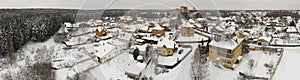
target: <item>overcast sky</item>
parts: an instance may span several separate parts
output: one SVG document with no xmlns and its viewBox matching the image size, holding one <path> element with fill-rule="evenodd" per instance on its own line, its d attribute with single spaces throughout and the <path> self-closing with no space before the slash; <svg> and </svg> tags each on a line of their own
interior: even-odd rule
<svg viewBox="0 0 300 80">
<path fill-rule="evenodd" d="M 0 8 L 57 8 L 78 9 L 105 9 L 109 8 L 120 9 L 173 9 L 178 7 L 182 5 L 189 6 L 194 6 L 198 9 L 229 9 L 233 10 L 240 9 L 284 9 L 288 10 L 292 9 L 295 10 L 300 10 L 300 0 L 1 0 L 0 4 Z"/>
</svg>

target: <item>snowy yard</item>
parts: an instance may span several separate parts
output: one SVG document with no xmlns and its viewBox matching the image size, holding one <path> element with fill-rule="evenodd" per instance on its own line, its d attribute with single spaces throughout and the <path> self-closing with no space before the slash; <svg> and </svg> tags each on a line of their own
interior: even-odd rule
<svg viewBox="0 0 300 80">
<path fill-rule="evenodd" d="M 188 55 L 192 53 L 191 52 L 192 48 L 185 48 L 179 47 L 178 50 L 182 50 L 181 49 L 183 50 L 181 54 L 177 53 L 180 51 L 178 51 L 171 56 L 163 56 L 159 55 L 158 58 L 158 63 L 159 65 L 172 66 L 176 64 L 182 60 Z"/>
<path fill-rule="evenodd" d="M 240 76 L 239 73 L 240 72 L 244 73 L 250 76 L 261 77 L 266 78 L 270 78 L 271 76 L 270 72 L 269 71 L 270 68 L 268 68 L 265 66 L 266 64 L 271 65 L 273 65 L 273 68 L 271 69 L 275 69 L 276 66 L 275 66 L 280 56 L 278 56 L 276 52 L 269 54 L 269 52 L 266 53 L 262 51 L 250 51 L 249 53 L 243 56 L 241 63 L 237 65 L 237 67 L 233 70 L 228 69 L 221 67 L 222 68 L 217 67 L 211 62 L 209 62 L 208 73 L 209 76 L 208 77 L 209 80 L 231 80 L 240 79 L 238 78 L 242 76 Z M 249 60 L 254 60 L 253 67 L 251 68 L 249 64 Z"/>
</svg>

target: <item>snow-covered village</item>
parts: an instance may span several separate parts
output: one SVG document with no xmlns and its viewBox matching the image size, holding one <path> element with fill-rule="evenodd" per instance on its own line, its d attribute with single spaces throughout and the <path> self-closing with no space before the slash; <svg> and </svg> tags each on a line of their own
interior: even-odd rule
<svg viewBox="0 0 300 80">
<path fill-rule="evenodd" d="M 12 22 L 1 22 L 0 58 L 0 80 L 295 80 L 299 78 L 297 74 L 300 70 L 300 11 L 294 10 L 200 10 L 195 7 L 181 5 L 167 10 L 123 10 L 119 9 L 105 10 L 70 10 L 68 11 L 51 9 L 47 11 L 37 9 L 32 11 L 28 10 L 21 11 L 15 10 L 0 10 L 1 17 L 0 20 L 12 20 Z M 37 11 L 41 11 L 34 16 L 39 15 L 38 18 L 28 16 L 24 19 L 20 19 L 20 14 L 30 14 Z M 14 15 L 15 19 L 7 17 L 5 15 Z M 20 24 L 14 27 L 8 25 Z M 62 18 L 54 16 L 56 15 L 62 16 Z M 50 36 L 45 37 L 41 35 Z"/>
</svg>

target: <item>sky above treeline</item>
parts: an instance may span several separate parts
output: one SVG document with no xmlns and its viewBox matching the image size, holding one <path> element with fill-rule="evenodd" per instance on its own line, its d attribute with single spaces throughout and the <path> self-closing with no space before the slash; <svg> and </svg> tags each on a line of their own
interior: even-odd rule
<svg viewBox="0 0 300 80">
<path fill-rule="evenodd" d="M 172 9 L 180 7 L 178 6 L 183 6 L 194 7 L 198 9 L 215 10 L 283 10 L 300 10 L 300 0 L 1 0 L 0 4 L 0 8 L 52 8 L 73 9 Z"/>
</svg>

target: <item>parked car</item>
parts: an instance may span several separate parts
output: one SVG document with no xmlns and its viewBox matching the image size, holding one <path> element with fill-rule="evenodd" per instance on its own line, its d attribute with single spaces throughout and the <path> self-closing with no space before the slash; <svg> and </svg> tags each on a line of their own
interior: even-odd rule
<svg viewBox="0 0 300 80">
<path fill-rule="evenodd" d="M 180 49 L 178 53 L 179 54 L 181 54 L 183 51 L 183 49 Z"/>
</svg>

